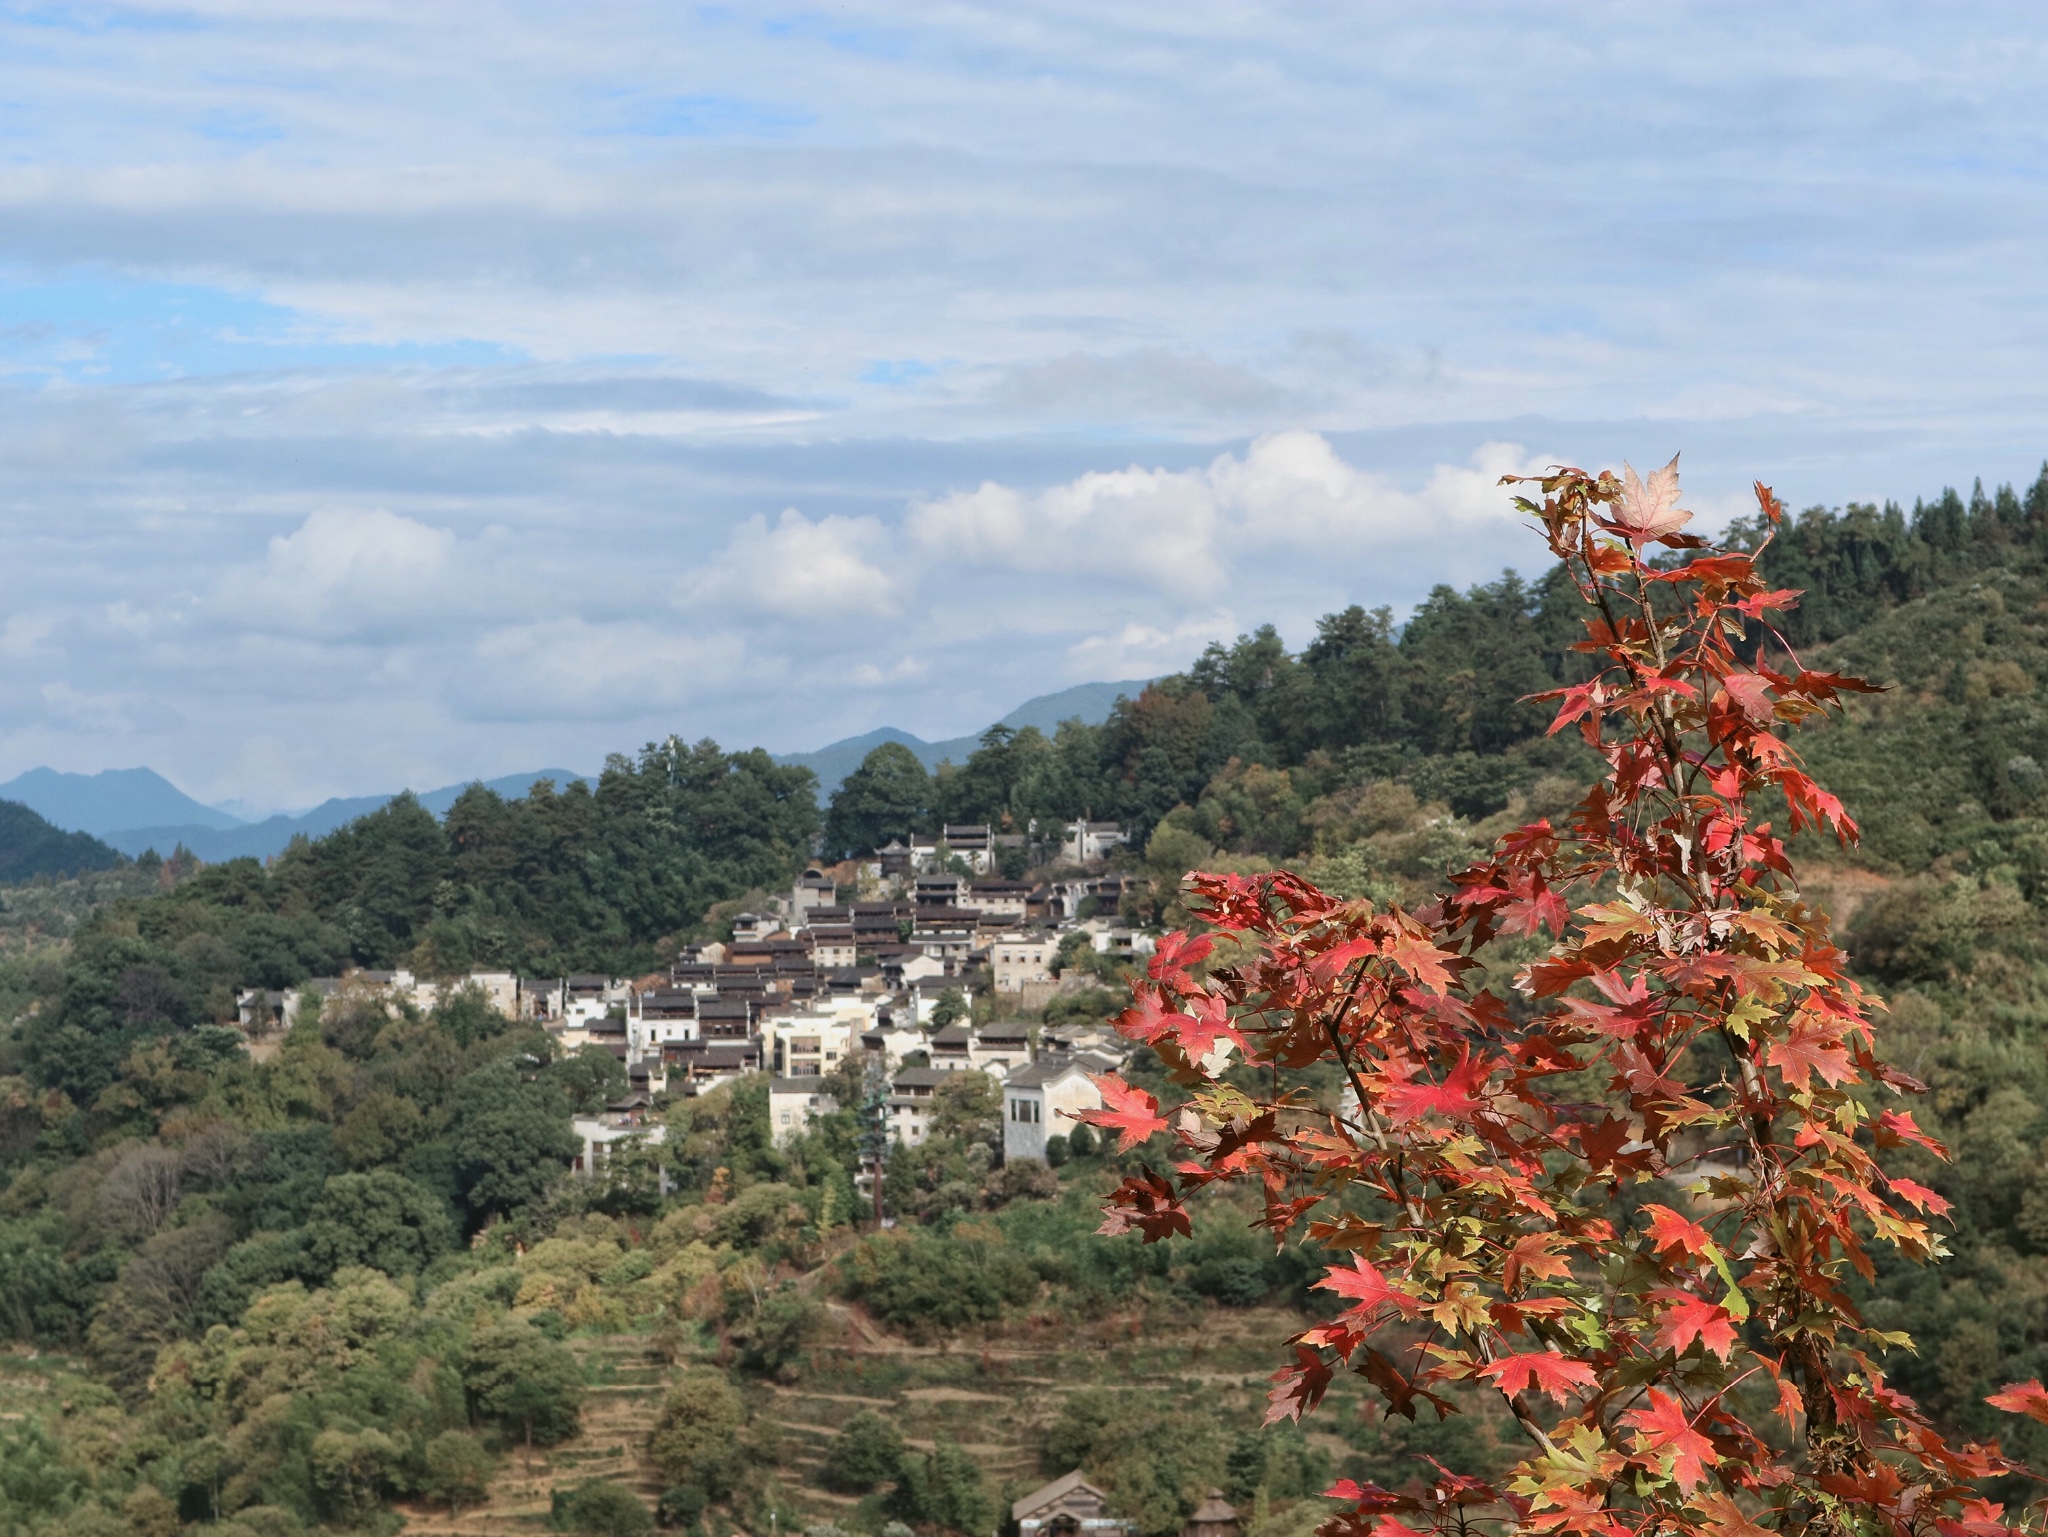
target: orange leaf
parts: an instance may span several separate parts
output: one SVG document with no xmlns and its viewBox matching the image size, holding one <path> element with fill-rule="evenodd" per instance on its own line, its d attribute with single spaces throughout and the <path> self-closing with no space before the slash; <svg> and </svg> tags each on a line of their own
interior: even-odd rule
<svg viewBox="0 0 2048 1537">
<path fill-rule="evenodd" d="M 1695 1428 L 1681 1401 L 1655 1389 L 1649 1390 L 1650 1408 L 1625 1413 L 1621 1419 L 1637 1431 L 1637 1450 L 1657 1458 L 1686 1493 L 1704 1481 L 1706 1465 L 1717 1460 L 1711 1441 Z"/>
<path fill-rule="evenodd" d="M 1715 1537 L 1779 1537 L 1772 1529 L 1760 1525 L 1747 1517 L 1728 1495 L 1710 1491 L 1700 1495 L 1690 1503 L 1706 1515 L 1706 1530 Z"/>
<path fill-rule="evenodd" d="M 1735 1319 L 1725 1309 L 1716 1304 L 1683 1292 L 1665 1291 L 1653 1294 L 1660 1299 L 1675 1298 L 1677 1303 L 1659 1316 L 1655 1337 L 1656 1346 L 1683 1353 L 1694 1339 L 1700 1340 L 1707 1349 L 1725 1361 L 1729 1360 L 1736 1338 Z"/>
<path fill-rule="evenodd" d="M 1553 1252 L 1553 1246 L 1561 1240 L 1555 1233 L 1534 1233 L 1519 1237 L 1509 1250 L 1502 1268 L 1502 1285 L 1510 1292 L 1514 1291 L 1524 1278 L 1536 1280 L 1562 1278 L 1570 1276 L 1570 1266 L 1565 1258 Z"/>
<path fill-rule="evenodd" d="M 1455 958 L 1423 939 L 1408 935 L 1401 935 L 1384 945 L 1383 953 L 1427 989 L 1440 995 L 1446 992 L 1453 978 L 1445 963 Z"/>
<path fill-rule="evenodd" d="M 1951 1209 L 1951 1203 L 1936 1192 L 1911 1180 L 1898 1177 L 1887 1177 L 1890 1190 L 1920 1210 L 1941 1216 Z"/>
<path fill-rule="evenodd" d="M 2000 1392 L 1987 1397 L 1985 1401 L 1992 1406 L 2010 1412 L 2022 1414 L 2040 1422 L 2048 1423 L 2048 1392 L 2037 1377 L 2023 1384 L 2009 1385 Z"/>
<path fill-rule="evenodd" d="M 1150 1093 L 1129 1086 L 1115 1072 L 1091 1076 L 1109 1108 L 1081 1111 L 1075 1116 L 1076 1120 L 1118 1131 L 1120 1138 L 1119 1151 L 1127 1151 L 1167 1128 L 1167 1123 L 1158 1113 L 1158 1101 Z"/>
<path fill-rule="evenodd" d="M 1838 1085 L 1856 1076 L 1848 1052 L 1838 1039 L 1820 1031 L 1800 1027 L 1784 1040 L 1772 1044 L 1766 1055 L 1768 1065 L 1778 1068 L 1789 1085 L 1803 1089 L 1807 1087 L 1813 1073 L 1817 1072 L 1831 1085 Z"/>
<path fill-rule="evenodd" d="M 1666 1207 L 1655 1204 L 1645 1204 L 1642 1209 L 1650 1218 L 1650 1235 L 1654 1248 L 1661 1254 L 1667 1254 L 1676 1249 L 1702 1256 L 1712 1247 L 1712 1239 L 1703 1227 Z"/>
<path fill-rule="evenodd" d="M 1368 1319 L 1376 1317 L 1383 1308 L 1391 1307 L 1406 1317 L 1415 1317 L 1421 1307 L 1418 1300 L 1391 1287 L 1380 1270 L 1361 1255 L 1354 1255 L 1352 1269 L 1332 1268 L 1314 1286 L 1318 1289 L 1326 1289 L 1355 1300 L 1356 1305 L 1341 1316 Z"/>
<path fill-rule="evenodd" d="M 1512 1396 L 1534 1386 L 1561 1404 L 1567 1402 L 1566 1389 L 1574 1387 L 1590 1389 L 1596 1386 L 1597 1380 L 1592 1368 L 1584 1363 L 1565 1357 L 1553 1350 L 1504 1357 L 1480 1369 L 1478 1375 L 1490 1378 L 1503 1392 Z"/>
</svg>

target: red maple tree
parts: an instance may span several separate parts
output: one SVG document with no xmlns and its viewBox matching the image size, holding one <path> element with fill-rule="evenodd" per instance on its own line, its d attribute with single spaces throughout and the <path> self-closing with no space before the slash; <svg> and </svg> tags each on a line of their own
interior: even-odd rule
<svg viewBox="0 0 2048 1537">
<path fill-rule="evenodd" d="M 1919 1263 L 1941 1257 L 1939 1194 L 1882 1170 L 1877 1154 L 1907 1142 L 1943 1153 L 1891 1099 L 1923 1088 L 1877 1055 L 1869 1010 L 1820 911 L 1802 897 L 1779 829 L 1857 836 L 1844 807 L 1804 771 L 1785 733 L 1867 684 L 1805 667 L 1768 620 L 1799 595 L 1766 588 L 1753 553 L 1714 549 L 1682 530 L 1676 461 L 1645 480 L 1559 468 L 1514 501 L 1540 524 L 1586 601 L 1589 680 L 1558 691 L 1554 731 L 1575 727 L 1607 768 L 1564 826 L 1531 822 L 1451 879 L 1447 895 L 1413 911 L 1336 898 L 1289 874 L 1188 876 L 1187 900 L 1201 927 L 1163 940 L 1118 1028 L 1153 1049 L 1190 1097 L 1172 1110 L 1111 1074 L 1100 1080 L 1107 1106 L 1081 1118 L 1118 1132 L 1125 1150 L 1169 1131 L 1178 1151 L 1171 1178 L 1145 1166 L 1113 1194 L 1104 1232 L 1190 1233 L 1189 1194 L 1220 1182 L 1256 1181 L 1275 1242 L 1306 1238 L 1328 1263 L 1318 1284 L 1347 1305 L 1291 1341 L 1292 1361 L 1275 1374 L 1269 1418 L 1297 1417 L 1317 1407 L 1338 1372 L 1357 1373 L 1386 1413 L 1447 1415 L 1472 1391 L 1497 1395 L 1528 1438 L 1529 1456 L 1497 1487 L 1437 1469 L 1418 1494 L 1340 1483 L 1330 1537 L 1403 1537 L 1490 1521 L 1518 1531 L 1601 1534 L 1907 1533 L 1983 1537 L 2024 1528 L 1976 1486 L 2015 1469 L 1993 1445 L 1953 1445 L 1884 1377 L 1882 1352 L 1908 1343 L 1867 1323 L 1851 1294 L 1880 1243 Z M 2033 1382 L 1992 1397 L 1997 1406 L 2048 1420 L 2048 1390 Z M 1540 952 L 1504 982 L 1492 941 L 1521 937 Z M 1334 1065 L 1345 1086 L 1334 1104 L 1304 1086 L 1314 1064 Z M 1689 1213 L 1634 1196 L 1651 1179 L 1684 1191 Z M 1772 526 L 1782 509 L 1761 483 L 1757 500 Z M 1646 558 L 1653 543 L 1685 552 L 1681 560 Z"/>
</svg>

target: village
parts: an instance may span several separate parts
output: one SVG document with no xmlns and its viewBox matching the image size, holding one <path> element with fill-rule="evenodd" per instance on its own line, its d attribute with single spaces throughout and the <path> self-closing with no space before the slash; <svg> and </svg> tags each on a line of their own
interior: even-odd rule
<svg viewBox="0 0 2048 1537">
<path fill-rule="evenodd" d="M 471 987 L 504 1017 L 540 1023 L 563 1051 L 603 1049 L 624 1065 L 627 1096 L 573 1122 L 583 1145 L 572 1172 L 595 1175 L 622 1143 L 659 1147 L 666 1135 L 659 1108 L 673 1098 L 700 1095 L 745 1074 L 770 1074 L 769 1121 L 778 1145 L 803 1132 L 814 1116 L 845 1107 L 823 1082 L 856 1058 L 862 1066 L 871 1147 L 856 1186 L 871 1192 L 875 1161 L 894 1145 L 918 1146 L 928 1134 L 936 1089 L 954 1072 L 983 1072 L 1003 1089 L 1003 1162 L 1042 1161 L 1074 1112 L 1102 1105 L 1093 1077 L 1121 1066 L 1127 1049 L 1115 1032 L 1098 1024 L 1043 1026 L 1028 1018 L 1093 972 L 1075 970 L 1072 960 L 1129 961 L 1150 953 L 1155 938 L 1119 918 L 1125 878 L 1105 866 L 1127 839 L 1116 823 L 1066 824 L 1056 877 L 1034 882 L 997 875 L 1005 845 L 1024 841 L 982 825 L 946 825 L 936 837 L 898 841 L 839 867 L 808 867 L 789 890 L 731 919 L 732 938 L 686 946 L 666 972 L 628 979 L 593 974 L 541 979 L 485 970 L 450 979 L 424 980 L 407 971 L 356 971 L 279 991 L 248 990 L 240 996 L 240 1023 L 255 1041 L 292 1026 L 306 997 L 360 988 L 427 1012 L 452 992 Z"/>
</svg>

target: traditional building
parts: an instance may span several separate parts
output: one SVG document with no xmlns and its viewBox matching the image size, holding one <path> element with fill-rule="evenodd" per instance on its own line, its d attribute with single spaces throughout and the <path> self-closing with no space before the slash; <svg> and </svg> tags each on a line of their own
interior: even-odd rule
<svg viewBox="0 0 2048 1537">
<path fill-rule="evenodd" d="M 1211 1489 L 1205 1501 L 1195 1510 L 1181 1529 L 1181 1537 L 1241 1537 L 1241 1522 L 1237 1512 L 1225 1499 L 1221 1490 Z"/>
<path fill-rule="evenodd" d="M 1136 1537 L 1136 1524 L 1107 1515 L 1107 1494 L 1087 1481 L 1078 1469 L 1013 1502 L 1012 1515 L 1020 1537 L 1119 1537 Z"/>
</svg>

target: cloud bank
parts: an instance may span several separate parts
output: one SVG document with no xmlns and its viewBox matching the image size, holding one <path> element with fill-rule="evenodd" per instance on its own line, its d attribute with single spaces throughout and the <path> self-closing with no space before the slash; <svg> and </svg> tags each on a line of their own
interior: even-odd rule
<svg viewBox="0 0 2048 1537">
<path fill-rule="evenodd" d="M 934 735 L 970 730 L 1050 686 L 1177 667 L 1204 642 L 1271 619 L 1294 635 L 1342 602 L 1411 604 L 1433 585 L 1541 563 L 1492 481 L 1539 458 L 1654 464 L 1684 448 L 1691 505 L 1724 517 L 1756 475 L 1797 503 L 1933 493 L 1947 480 L 2029 478 L 2042 457 L 2048 272 L 2041 264 L 2048 20 L 2036 6 L 1811 5 L 1730 24 L 1723 5 L 1078 6 L 1069 0 L 784 8 L 217 0 L 0 7 L 0 517 L 15 584 L 0 639 L 0 770 L 152 763 L 200 795 L 273 804 L 599 757 L 666 731 L 797 748 L 888 721 Z"/>
</svg>

